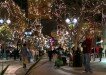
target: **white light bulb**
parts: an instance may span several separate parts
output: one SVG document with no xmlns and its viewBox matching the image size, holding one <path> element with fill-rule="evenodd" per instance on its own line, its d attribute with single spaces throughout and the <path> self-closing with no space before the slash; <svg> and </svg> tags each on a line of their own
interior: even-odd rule
<svg viewBox="0 0 106 75">
<path fill-rule="evenodd" d="M 0 23 L 2 24 L 4 22 L 3 19 L 0 19 Z"/>
<path fill-rule="evenodd" d="M 66 21 L 66 23 L 70 24 L 70 22 L 71 24 L 70 19 L 67 18 L 65 21 Z"/>
<path fill-rule="evenodd" d="M 73 23 L 76 24 L 77 23 L 77 19 L 73 19 Z"/>
<path fill-rule="evenodd" d="M 5 22 L 8 24 L 12 23 L 11 22 L 9 19 Z"/>
<path fill-rule="evenodd" d="M 32 35 L 32 32 L 29 32 L 29 35 Z"/>
<path fill-rule="evenodd" d="M 103 43 L 103 40 L 99 41 L 102 43 Z"/>
</svg>

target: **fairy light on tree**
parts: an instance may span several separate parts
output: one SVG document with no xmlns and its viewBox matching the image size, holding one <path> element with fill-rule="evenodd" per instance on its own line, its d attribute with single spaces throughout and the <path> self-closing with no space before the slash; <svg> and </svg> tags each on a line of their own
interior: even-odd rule
<svg viewBox="0 0 106 75">
<path fill-rule="evenodd" d="M 53 19 L 56 19 L 57 23 L 61 24 L 61 22 L 62 24 L 66 13 L 66 5 L 65 5 L 63 0 L 54 0 L 52 4 L 52 13 L 51 11 Z"/>
<path fill-rule="evenodd" d="M 102 10 L 100 9 L 103 8 L 103 10 L 105 6 L 104 3 L 105 5 L 105 0 L 82 0 L 84 1 L 80 0 L 28 0 L 28 6 L 29 4 L 28 13 L 28 17 L 29 19 L 33 19 L 34 21 L 36 20 L 40 20 L 41 18 L 54 19 L 57 21 L 58 25 L 64 25 L 64 29 L 66 27 L 69 32 L 71 36 L 72 35 L 71 37 L 79 37 L 79 35 L 84 35 L 80 33 L 83 31 L 82 30 L 82 28 L 84 25 L 83 23 L 87 22 L 88 23 L 92 26 L 94 24 L 93 28 L 94 27 L 97 25 L 100 25 L 101 23 L 101 21 L 98 21 L 97 17 L 94 16 L 102 15 L 101 14 Z M 21 9 L 20 9 L 18 5 L 17 5 L 11 0 L 5 0 L 6 2 L 7 3 L 3 4 L 7 10 L 8 10 L 10 14 L 10 18 L 15 24 L 18 23 L 17 27 L 15 28 L 19 29 L 20 32 L 25 30 L 25 27 L 26 29 L 28 25 L 26 21 L 27 18 L 25 17 L 25 13 L 23 13 Z M 64 23 L 66 18 L 67 12 L 70 16 L 70 18 L 73 17 L 71 18 L 79 17 L 78 21 L 77 22 L 78 25 L 74 28 L 70 30 L 68 30 L 70 28 Z M 80 38 L 76 38 L 75 40 L 80 40 Z M 35 22 L 32 24 L 34 25 L 37 23 Z M 76 20 L 73 21 L 76 22 Z M 71 34 L 74 33 L 74 35 Z M 4 3 L 3 1 L 2 3 Z M 93 24 L 90 24 L 91 23 Z"/>
<path fill-rule="evenodd" d="M 1 8 L 6 8 L 7 12 L 8 10 L 9 18 L 11 19 L 12 23 L 10 27 L 10 28 L 15 29 L 13 28 L 15 23 L 16 26 L 18 23 L 18 27 L 21 27 L 19 28 L 16 27 L 19 31 L 19 29 L 22 31 L 21 29 L 23 29 L 25 28 L 26 23 L 25 22 L 25 16 L 24 18 L 23 14 L 18 6 L 11 0 L 5 0 L 5 2 L 1 3 Z M 5 5 L 5 6 L 4 7 L 4 5 Z M 8 21 L 9 23 L 9 20 Z M 16 25 L 16 23 L 17 23 L 17 24 Z M 23 27 L 24 27 L 24 28 L 23 28 Z"/>
<path fill-rule="evenodd" d="M 34 18 L 35 20 L 35 16 L 37 18 L 49 18 L 50 20 L 51 16 L 50 17 L 51 13 L 51 4 L 52 0 L 37 0 L 33 1 L 35 0 L 30 0 L 29 2 L 28 0 L 29 8 L 29 18 Z"/>
<path fill-rule="evenodd" d="M 98 27 L 96 26 L 100 27 L 98 26 L 102 24 L 101 23 L 100 17 L 97 17 L 101 15 L 101 8 L 105 9 L 104 8 L 103 3 L 104 5 L 105 1 L 106 0 L 82 0 L 84 1 L 80 0 L 66 0 L 68 1 L 64 0 L 65 6 L 66 4 L 67 11 L 66 12 L 70 14 L 70 17 L 78 17 L 79 19 L 78 18 L 78 23 L 76 27 L 70 30 L 71 34 L 69 35 L 71 35 L 73 36 L 70 36 L 75 38 L 72 40 L 77 40 L 74 42 L 79 42 L 81 38 L 85 36 L 84 34 L 81 34 L 82 30 L 82 28 L 86 22 L 89 24 L 89 28 L 86 28 L 89 29 L 85 31 L 89 31 L 90 29 L 90 28 L 94 27 Z M 73 32 L 75 34 L 73 35 L 72 34 Z M 84 36 L 79 36 L 82 35 Z M 101 27 L 102 29 L 102 26 Z"/>
</svg>

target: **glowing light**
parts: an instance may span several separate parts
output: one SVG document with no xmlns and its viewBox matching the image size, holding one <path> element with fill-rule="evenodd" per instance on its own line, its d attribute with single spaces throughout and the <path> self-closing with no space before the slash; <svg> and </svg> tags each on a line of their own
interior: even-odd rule
<svg viewBox="0 0 106 75">
<path fill-rule="evenodd" d="M 5 22 L 8 24 L 12 23 L 11 22 L 9 19 Z"/>
<path fill-rule="evenodd" d="M 102 43 L 103 43 L 103 40 L 99 41 Z"/>
<path fill-rule="evenodd" d="M 33 34 L 31 33 L 33 32 L 25 32 L 25 35 L 29 35 L 28 36 Z"/>
<path fill-rule="evenodd" d="M 68 19 L 65 20 L 67 24 L 70 24 L 71 23 L 70 19 L 66 18 Z"/>
<path fill-rule="evenodd" d="M 33 33 L 31 32 L 27 33 L 30 35 Z"/>
<path fill-rule="evenodd" d="M 77 19 L 73 19 L 72 23 L 73 22 L 75 25 L 77 23 Z"/>
<path fill-rule="evenodd" d="M 0 19 L 0 23 L 2 24 L 4 22 L 3 19 Z"/>
</svg>

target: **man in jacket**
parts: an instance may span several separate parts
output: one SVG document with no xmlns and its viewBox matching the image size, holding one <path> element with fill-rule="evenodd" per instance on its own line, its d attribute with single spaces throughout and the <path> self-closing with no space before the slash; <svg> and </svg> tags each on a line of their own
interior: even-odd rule
<svg viewBox="0 0 106 75">
<path fill-rule="evenodd" d="M 90 64 L 91 57 L 90 56 L 91 50 L 91 46 L 92 42 L 91 38 L 87 37 L 86 38 L 82 43 L 83 53 L 83 63 L 85 70 L 85 72 L 89 72 L 92 73 L 92 70 Z"/>
</svg>

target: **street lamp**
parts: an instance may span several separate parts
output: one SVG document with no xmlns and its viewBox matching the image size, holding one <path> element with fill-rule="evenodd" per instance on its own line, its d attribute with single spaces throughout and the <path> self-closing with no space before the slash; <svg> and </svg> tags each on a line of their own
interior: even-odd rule
<svg viewBox="0 0 106 75">
<path fill-rule="evenodd" d="M 6 19 L 6 23 L 9 24 L 11 23 L 11 20 L 8 19 L 7 21 Z"/>
<path fill-rule="evenodd" d="M 65 20 L 67 24 L 70 24 L 71 22 L 69 18 L 68 18 Z"/>
<path fill-rule="evenodd" d="M 77 23 L 77 19 L 75 17 L 72 22 L 75 24 Z"/>
<path fill-rule="evenodd" d="M 6 24 L 10 24 L 11 22 L 11 20 L 9 19 L 6 20 L 0 19 L 0 25 L 2 25 L 6 23 Z M 6 50 L 4 50 L 3 58 L 6 58 Z"/>
<path fill-rule="evenodd" d="M 11 20 L 9 19 L 6 20 L 0 19 L 0 24 L 6 23 L 9 24 L 11 23 Z"/>
<path fill-rule="evenodd" d="M 26 32 L 25 33 L 25 34 L 27 37 L 32 35 L 32 32 L 30 31 Z"/>
<path fill-rule="evenodd" d="M 72 24 L 70 23 L 76 24 L 77 23 L 77 19 L 75 18 L 71 20 L 68 18 L 64 21 L 68 24 Z"/>
<path fill-rule="evenodd" d="M 3 19 L 0 19 L 0 24 L 2 24 L 4 22 Z"/>
</svg>

